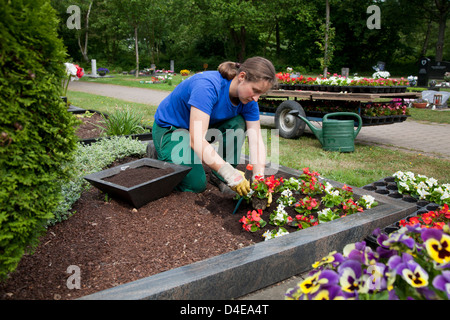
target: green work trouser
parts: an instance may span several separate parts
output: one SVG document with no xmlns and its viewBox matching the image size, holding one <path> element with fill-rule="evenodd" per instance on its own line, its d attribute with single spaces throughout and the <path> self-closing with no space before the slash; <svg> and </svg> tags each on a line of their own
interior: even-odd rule
<svg viewBox="0 0 450 320">
<path fill-rule="evenodd" d="M 152 135 L 158 159 L 167 162 L 188 166 L 192 168 L 186 176 L 176 188 L 178 191 L 187 191 L 199 193 L 205 190 L 207 185 L 206 176 L 201 160 L 190 146 L 189 130 L 184 129 L 180 129 L 173 126 L 165 128 L 158 126 L 155 121 L 152 131 Z M 219 141 L 218 153 L 223 159 L 235 167 L 239 164 L 242 146 L 245 140 L 245 132 L 246 128 L 245 121 L 241 115 L 235 117 L 216 124 L 209 127 L 206 135 L 206 139 L 211 142 Z M 221 176 L 217 176 L 222 180 Z"/>
</svg>

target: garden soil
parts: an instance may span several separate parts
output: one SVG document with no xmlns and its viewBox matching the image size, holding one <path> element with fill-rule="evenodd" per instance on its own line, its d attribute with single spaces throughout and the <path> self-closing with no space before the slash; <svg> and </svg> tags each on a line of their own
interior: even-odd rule
<svg viewBox="0 0 450 320">
<path fill-rule="evenodd" d="M 202 193 L 195 193 L 174 191 L 169 195 L 151 202 L 138 209 L 129 204 L 107 196 L 95 187 L 83 193 L 72 209 L 72 217 L 49 228 L 32 255 L 27 253 L 20 262 L 15 272 L 11 273 L 8 279 L 0 284 L 0 300 L 56 300 L 74 299 L 116 286 L 199 261 L 263 241 L 262 232 L 252 233 L 244 231 L 239 220 L 252 206 L 243 201 L 237 213 L 232 215 L 236 202 L 231 194 L 222 193 L 215 185 L 208 183 L 206 191 Z M 115 166 L 135 160 L 135 158 L 124 158 L 110 166 Z M 80 273 L 80 288 L 75 287 L 78 283 L 73 277 L 78 269 Z M 78 134 L 84 138 L 91 138 L 78 130 Z M 262 218 L 268 221 L 268 213 Z M 210 171 L 206 170 L 209 179 Z"/>
</svg>

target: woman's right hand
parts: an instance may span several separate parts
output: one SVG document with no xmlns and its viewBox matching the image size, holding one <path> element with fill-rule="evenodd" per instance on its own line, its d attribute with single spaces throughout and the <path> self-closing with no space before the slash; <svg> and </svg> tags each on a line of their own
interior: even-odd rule
<svg viewBox="0 0 450 320">
<path fill-rule="evenodd" d="M 245 196 L 250 190 L 250 183 L 245 177 L 244 172 L 238 170 L 234 168 L 227 162 L 216 172 L 223 177 L 227 184 L 230 188 L 241 196 Z"/>
</svg>

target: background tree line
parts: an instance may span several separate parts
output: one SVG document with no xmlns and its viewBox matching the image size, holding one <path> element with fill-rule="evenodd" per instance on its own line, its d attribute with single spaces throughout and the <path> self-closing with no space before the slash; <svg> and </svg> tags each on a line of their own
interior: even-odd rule
<svg viewBox="0 0 450 320">
<path fill-rule="evenodd" d="M 262 55 L 272 60 L 279 71 L 289 66 L 303 73 L 323 71 L 326 22 L 326 4 L 329 4 L 328 52 L 330 60 L 327 71 L 339 73 L 342 67 L 349 67 L 351 72 L 371 73 L 376 61 L 383 61 L 391 74 L 409 75 L 417 72 L 419 58 L 425 56 L 438 60 L 450 60 L 450 55 L 449 36 L 447 31 L 450 0 L 386 0 L 382 1 L 364 0 L 278 0 L 271 1 L 250 0 L 51 0 L 52 6 L 57 10 L 60 20 L 58 31 L 67 47 L 69 56 L 85 68 L 90 69 L 90 59 L 96 59 L 98 67 L 120 70 L 144 69 L 154 64 L 159 68 L 169 68 L 170 60 L 174 60 L 176 72 L 182 69 L 200 71 L 206 62 L 209 69 L 214 69 L 224 60 L 242 61 L 251 56 Z M 81 10 L 81 29 L 69 29 L 65 23 L 71 14 L 66 11 L 70 5 L 77 5 Z M 366 26 L 370 13 L 366 9 L 373 4 L 379 6 L 381 13 L 381 29 L 370 29 Z"/>
</svg>

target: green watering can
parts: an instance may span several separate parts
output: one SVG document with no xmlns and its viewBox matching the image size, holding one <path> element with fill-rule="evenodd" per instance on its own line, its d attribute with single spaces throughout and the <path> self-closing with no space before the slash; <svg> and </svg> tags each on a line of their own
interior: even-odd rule
<svg viewBox="0 0 450 320">
<path fill-rule="evenodd" d="M 316 127 L 308 120 L 304 117 L 299 115 L 299 111 L 295 110 L 289 111 L 289 113 L 298 117 L 306 123 L 318 139 L 322 145 L 323 149 L 329 151 L 350 152 L 354 152 L 354 140 L 360 131 L 362 126 L 362 119 L 358 114 L 350 112 L 343 112 L 329 113 L 324 116 L 322 122 L 322 130 Z M 357 118 L 359 122 L 356 130 L 354 130 L 354 120 L 346 120 L 328 119 L 335 116 L 351 116 Z"/>
</svg>

